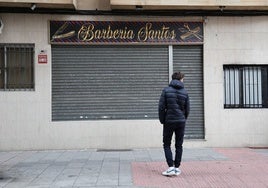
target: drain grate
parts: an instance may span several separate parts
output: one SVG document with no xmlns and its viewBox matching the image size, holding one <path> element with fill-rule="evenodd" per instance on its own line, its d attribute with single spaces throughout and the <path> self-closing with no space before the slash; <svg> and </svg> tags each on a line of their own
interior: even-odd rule
<svg viewBox="0 0 268 188">
<path fill-rule="evenodd" d="M 134 151 L 132 149 L 97 149 L 97 152 L 123 152 Z"/>
</svg>

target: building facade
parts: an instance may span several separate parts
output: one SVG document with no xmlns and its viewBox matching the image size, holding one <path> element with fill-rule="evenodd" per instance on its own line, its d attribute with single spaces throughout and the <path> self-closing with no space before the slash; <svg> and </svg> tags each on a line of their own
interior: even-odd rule
<svg viewBox="0 0 268 188">
<path fill-rule="evenodd" d="M 158 120 L 157 107 L 162 88 L 167 86 L 174 71 L 183 71 L 186 75 L 185 84 L 190 96 L 191 110 L 185 134 L 185 147 L 264 147 L 268 145 L 267 109 L 268 105 L 268 6 L 267 1 L 231 3 L 227 1 L 206 3 L 190 1 L 168 1 L 164 4 L 156 1 L 123 1 L 119 0 L 103 1 L 71 1 L 63 0 L 44 3 L 40 1 L 5 1 L 0 4 L 1 31 L 0 36 L 0 105 L 1 120 L 0 131 L 0 150 L 57 149 L 82 149 L 87 148 L 110 149 L 125 149 L 155 147 L 162 147 L 162 126 Z"/>
</svg>

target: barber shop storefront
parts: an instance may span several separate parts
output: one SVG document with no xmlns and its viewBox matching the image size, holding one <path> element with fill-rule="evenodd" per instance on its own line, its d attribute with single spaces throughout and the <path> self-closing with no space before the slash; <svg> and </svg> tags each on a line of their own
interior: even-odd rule
<svg viewBox="0 0 268 188">
<path fill-rule="evenodd" d="M 0 3 L 0 138 L 0 150 L 87 149 L 118 149 L 157 148 L 162 147 L 162 126 L 158 119 L 158 103 L 162 89 L 170 83 L 172 72 L 179 71 L 185 74 L 184 84 L 190 98 L 190 114 L 186 124 L 184 147 L 266 147 L 268 143 L 267 111 L 268 107 L 268 21 L 267 4 L 233 3 L 229 1 L 223 1 L 225 6 L 219 6 L 216 0 L 207 5 L 205 3 L 190 5 L 168 0 L 166 4 L 157 2 L 145 1 L 147 5 L 131 0 L 127 1 L 115 0 L 107 1 L 101 0 L 89 2 L 81 0 L 73 1 L 68 0 L 44 2 L 37 0 L 30 3 L 17 3 L 7 0 L 5 4 Z"/>
<path fill-rule="evenodd" d="M 50 21 L 50 36 L 52 47 L 52 121 L 97 120 L 114 120 L 118 119 L 135 120 L 158 119 L 158 102 L 160 94 L 163 88 L 167 86 L 173 70 L 185 72 L 186 76 L 185 84 L 188 89 L 192 99 L 192 115 L 188 123 L 186 135 L 187 138 L 204 138 L 203 105 L 203 76 L 202 72 L 203 56 L 203 22 L 111 22 L 69 21 Z"/>
</svg>

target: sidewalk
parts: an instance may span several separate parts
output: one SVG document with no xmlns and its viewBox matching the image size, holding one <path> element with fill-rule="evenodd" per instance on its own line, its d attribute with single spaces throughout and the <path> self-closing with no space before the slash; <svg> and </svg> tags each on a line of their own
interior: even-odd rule
<svg viewBox="0 0 268 188">
<path fill-rule="evenodd" d="M 175 177 L 164 177 L 160 173 L 167 169 L 162 148 L 157 149 L 137 149 L 126 151 L 113 151 L 79 150 L 31 151 L 0 152 L 0 187 L 31 188 L 78 187 L 92 187 L 111 188 L 160 187 L 201 188 L 228 187 L 237 188 L 235 187 L 264 188 L 268 188 L 268 149 L 257 150 L 246 148 L 194 148 L 196 149 L 184 148 L 183 161 L 181 166 L 182 174 Z"/>
</svg>

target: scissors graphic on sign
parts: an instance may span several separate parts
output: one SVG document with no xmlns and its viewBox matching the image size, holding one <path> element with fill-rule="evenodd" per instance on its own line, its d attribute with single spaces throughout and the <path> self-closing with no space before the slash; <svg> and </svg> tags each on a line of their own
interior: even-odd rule
<svg viewBox="0 0 268 188">
<path fill-rule="evenodd" d="M 198 33 L 201 31 L 200 27 L 197 27 L 193 29 L 191 29 L 187 23 L 184 23 L 184 28 L 179 28 L 179 31 L 183 33 L 180 37 L 182 40 L 186 40 L 184 39 L 195 37 L 199 39 L 200 40 L 204 39 L 203 38 L 203 36 Z"/>
</svg>

